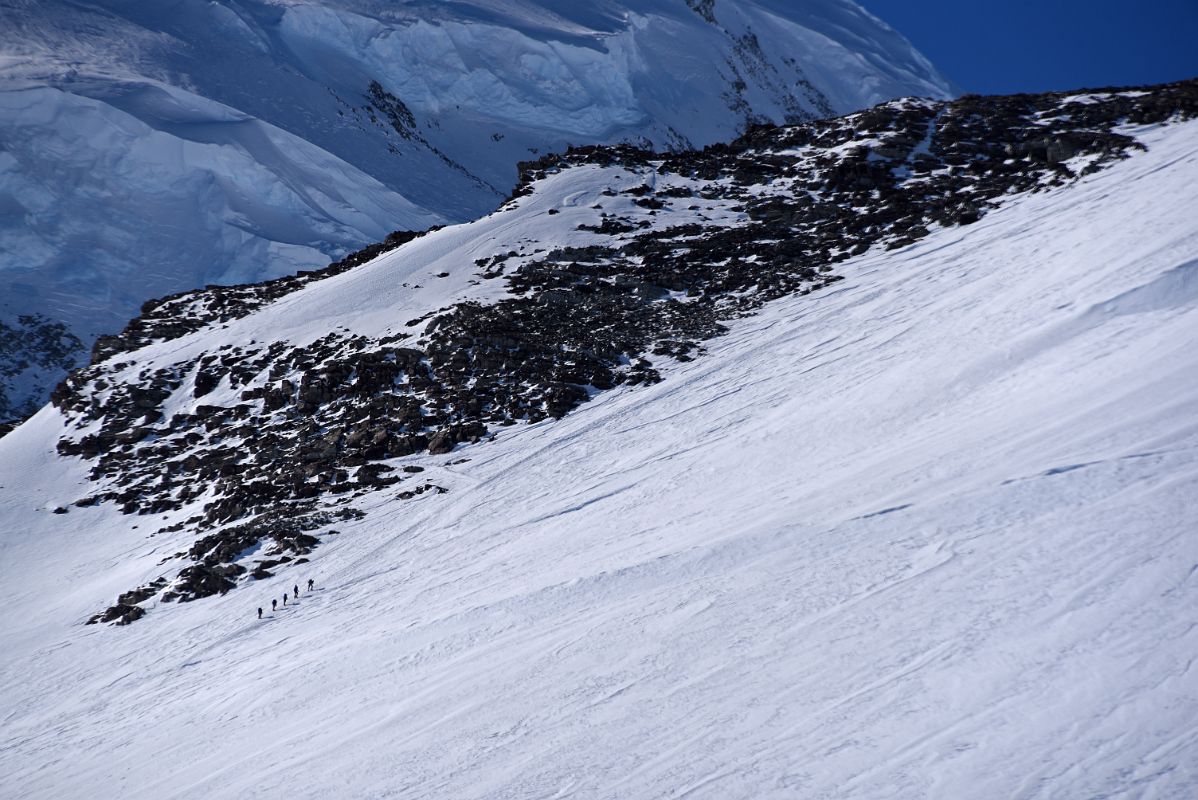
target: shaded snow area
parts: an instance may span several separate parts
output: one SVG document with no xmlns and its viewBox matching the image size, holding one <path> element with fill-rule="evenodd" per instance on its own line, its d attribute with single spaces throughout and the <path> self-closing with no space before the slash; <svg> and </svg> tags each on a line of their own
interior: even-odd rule
<svg viewBox="0 0 1198 800">
<path fill-rule="evenodd" d="M 19 315 L 41 314 L 89 344 L 99 334 L 116 332 L 150 298 L 211 284 L 234 284 L 277 277 L 324 264 L 390 232 L 472 219 L 495 208 L 517 182 L 516 163 L 575 144 L 630 141 L 667 151 L 731 138 L 753 121 L 792 122 L 847 112 L 902 95 L 946 97 L 952 88 L 901 36 L 848 0 L 690 0 L 638 0 L 573 3 L 494 0 L 442 3 L 353 0 L 185 0 L 174 2 L 19 0 L 0 9 L 0 321 L 12 325 Z M 47 399 L 39 384 L 3 387 L 14 407 Z M 29 354 L 0 351 L 0 368 Z"/>
<path fill-rule="evenodd" d="M 503 428 L 492 443 L 401 460 L 447 491 L 400 502 L 380 491 L 362 499 L 363 519 L 346 521 L 302 564 L 228 594 L 156 610 L 129 627 L 82 625 L 99 604 L 140 581 L 175 547 L 148 536 L 155 518 L 122 515 L 112 504 L 49 513 L 85 492 L 87 463 L 53 455 L 63 418 L 50 407 L 0 442 L 0 631 L 0 767 L 4 797 L 807 798 L 1191 798 L 1198 794 L 1198 624 L 1198 216 L 1198 122 L 1135 132 L 1148 149 L 1068 186 L 1013 198 L 968 227 L 941 228 L 901 250 L 874 249 L 836 265 L 843 280 L 814 294 L 777 299 L 707 344 L 707 356 L 670 365 L 657 385 L 607 390 L 560 420 Z M 272 614 L 269 601 L 312 577 L 316 588 Z"/>
</svg>

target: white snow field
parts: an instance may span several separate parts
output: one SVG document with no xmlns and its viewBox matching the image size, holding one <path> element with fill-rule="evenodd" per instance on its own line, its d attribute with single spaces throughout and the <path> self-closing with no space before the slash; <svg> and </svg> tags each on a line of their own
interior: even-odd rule
<svg viewBox="0 0 1198 800">
<path fill-rule="evenodd" d="M 173 548 L 106 505 L 54 516 L 48 510 L 79 495 L 85 464 L 51 454 L 62 421 L 51 408 L 0 441 L 0 796 L 7 798 L 1011 798 L 1192 798 L 1198 795 L 1198 308 L 1198 122 L 1144 133 L 1150 149 L 1068 188 L 1017 198 L 970 227 L 940 231 L 906 250 L 867 253 L 837 268 L 847 279 L 815 295 L 778 302 L 710 344 L 710 356 L 669 368 L 661 385 L 607 392 L 560 421 L 504 428 L 496 442 L 412 459 L 450 493 L 377 508 L 315 551 L 310 564 L 226 596 L 155 610 L 129 628 L 82 625 L 91 612 L 148 576 Z M 318 589 L 272 615 L 268 601 L 311 576 Z"/>
<path fill-rule="evenodd" d="M 516 184 L 518 162 L 574 144 L 633 141 L 666 149 L 729 140 L 751 120 L 792 121 L 842 114 L 902 95 L 948 97 L 953 88 L 904 38 L 850 0 L 723 0 L 717 3 L 675 0 L 469 0 L 450 3 L 403 0 L 180 0 L 170 3 L 121 0 L 16 0 L 0 5 L 0 321 L 35 312 L 64 323 L 89 346 L 98 333 L 117 333 L 147 299 L 207 285 L 259 281 L 318 266 L 397 230 L 472 219 L 495 208 Z M 10 403 L 23 407 L 31 391 L 14 386 Z"/>
</svg>

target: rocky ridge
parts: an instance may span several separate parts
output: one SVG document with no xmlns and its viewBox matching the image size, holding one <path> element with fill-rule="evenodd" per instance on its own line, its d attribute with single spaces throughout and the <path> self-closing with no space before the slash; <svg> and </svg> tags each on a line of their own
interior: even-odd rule
<svg viewBox="0 0 1198 800">
<path fill-rule="evenodd" d="M 194 539 L 167 561 L 174 577 L 163 576 L 125 594 L 91 621 L 129 622 L 142 615 L 147 599 L 186 601 L 228 590 L 302 557 L 332 532 L 326 526 L 358 512 L 354 499 L 383 490 L 411 499 L 446 489 L 422 479 L 410 456 L 443 454 L 486 440 L 501 426 L 564 416 L 599 391 L 661 380 L 663 367 L 702 355 L 704 342 L 726 331 L 726 324 L 782 296 L 812 293 L 837 281 L 834 265 L 874 247 L 903 248 L 939 226 L 970 225 L 1012 195 L 1062 186 L 1140 148 L 1133 127 L 1198 116 L 1198 81 L 1142 89 L 894 102 L 838 119 L 781 127 L 757 127 L 733 143 L 665 156 L 627 146 L 580 148 L 522 165 L 521 185 L 499 214 L 518 215 L 549 177 L 573 170 L 607 170 L 636 180 L 611 183 L 584 228 L 600 243 L 526 252 L 514 242 L 494 241 L 493 254 L 472 264 L 477 283 L 503 287 L 497 298 L 464 301 L 398 324 L 397 333 L 375 338 L 334 330 L 302 347 L 284 340 L 223 345 L 196 358 L 137 370 L 137 348 L 195 333 L 204 325 L 248 314 L 327 275 L 182 295 L 153 305 L 122 334 L 97 347 L 95 364 L 72 374 L 52 395 L 74 432 L 58 444 L 60 454 L 89 460 L 95 490 L 76 505 L 113 502 L 130 515 L 185 511 L 186 520 L 160 532 Z M 238 401 L 195 405 L 192 413 L 166 413 L 173 400 L 205 398 L 219 387 Z"/>
</svg>

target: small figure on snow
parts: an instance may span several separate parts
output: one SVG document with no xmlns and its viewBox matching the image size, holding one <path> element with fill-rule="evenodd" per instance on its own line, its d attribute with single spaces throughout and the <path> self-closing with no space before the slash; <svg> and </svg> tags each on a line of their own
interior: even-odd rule
<svg viewBox="0 0 1198 800">
<path fill-rule="evenodd" d="M 297 584 L 293 586 L 293 597 L 298 598 L 300 591 L 298 587 L 298 584 Z"/>
<path fill-rule="evenodd" d="M 278 603 L 277 599 L 272 599 L 272 612 L 277 610 L 277 603 Z"/>
<path fill-rule="evenodd" d="M 257 615 L 258 619 L 261 619 L 263 615 L 263 610 L 260 606 L 257 610 Z"/>
<path fill-rule="evenodd" d="M 286 607 L 288 598 L 288 594 L 284 592 L 283 599 L 283 606 Z"/>
<path fill-rule="evenodd" d="M 307 582 L 307 587 L 308 591 L 312 591 L 313 590 L 314 580 L 310 578 Z"/>
</svg>

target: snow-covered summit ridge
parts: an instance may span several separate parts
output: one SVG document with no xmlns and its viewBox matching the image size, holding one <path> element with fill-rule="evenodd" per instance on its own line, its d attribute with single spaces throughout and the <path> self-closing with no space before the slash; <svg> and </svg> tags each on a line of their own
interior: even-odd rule
<svg viewBox="0 0 1198 800">
<path fill-rule="evenodd" d="M 22 800 L 96 795 L 147 798 L 341 797 L 788 798 L 1192 798 L 1198 786 L 1193 676 L 1198 448 L 1192 410 L 1198 406 L 1198 120 L 1117 125 L 1142 145 L 1061 186 L 1007 195 L 971 226 L 932 226 L 921 240 L 891 251 L 880 245 L 835 264 L 844 279 L 815 294 L 780 297 L 705 345 L 710 353 L 685 364 L 655 358 L 661 383 L 606 392 L 559 420 L 499 428 L 496 442 L 396 460 L 406 481 L 350 501 L 368 516 L 329 523 L 339 531 L 294 565 L 230 593 L 172 607 L 150 599 L 145 620 L 119 629 L 80 624 L 104 599 L 165 573 L 159 562 L 190 541 L 176 532 L 147 535 L 191 511 L 129 517 L 109 503 L 50 514 L 87 487 L 88 462 L 53 453 L 64 419 L 48 410 L 0 442 L 0 718 L 0 769 L 7 794 Z M 385 290 L 409 258 L 450 244 L 451 228 L 275 302 L 297 311 L 303 295 Z M 523 203 L 521 220 L 545 226 L 572 212 L 566 185 L 586 166 L 550 175 Z M 404 276 L 431 291 L 451 259 Z M 114 359 L 167 359 L 181 338 Z M 1049 137 L 1027 142 L 1033 160 L 1067 153 Z M 213 347 L 248 343 L 234 319 Z M 271 603 L 298 582 L 303 596 L 272 614 Z M 1063 163 L 1077 174 L 1090 159 L 1080 152 Z M 267 541 L 252 560 L 279 560 Z M 429 483 L 449 490 L 399 498 Z M 1012 154 L 1010 169 L 1041 172 Z M 641 208 L 650 222 L 677 212 Z M 674 202 L 661 192 L 625 198 Z M 514 241 L 536 231 L 513 225 Z"/>
<path fill-rule="evenodd" d="M 951 87 L 901 37 L 847 0 L 805 0 L 801 2 L 644 0 L 588 2 L 280 2 L 253 0 L 159 2 L 22 0 L 0 11 L 0 320 L 37 313 L 65 325 L 86 343 L 119 329 L 146 300 L 205 285 L 252 282 L 320 266 L 390 232 L 476 218 L 498 205 L 516 180 L 515 163 L 573 144 L 627 141 L 668 149 L 728 140 L 753 121 L 785 122 L 843 113 L 902 95 L 947 96 Z M 1 386 L 14 406 L 45 401 L 28 386 Z"/>
<path fill-rule="evenodd" d="M 1059 187 L 1101 170 L 1141 149 L 1136 129 L 1198 116 L 1198 83 L 1186 82 L 1137 91 L 894 102 L 834 120 L 755 130 L 733 143 L 674 155 L 618 146 L 581 148 L 525 166 L 525 184 L 500 210 L 476 222 L 399 238 L 336 269 L 289 282 L 196 292 L 154 305 L 121 336 L 104 340 L 100 361 L 71 375 L 52 395 L 66 422 L 55 447 L 60 454 L 90 461 L 90 481 L 70 502 L 79 507 L 115 502 L 126 514 L 171 516 L 158 532 L 181 546 L 168 561 L 177 571 L 125 593 L 96 620 L 129 622 L 143 614 L 149 597 L 187 601 L 251 585 L 266 569 L 253 553 L 268 540 L 279 554 L 304 557 L 323 540 L 315 531 L 359 510 L 355 502 L 406 481 L 395 459 L 477 445 L 510 425 L 561 418 L 599 393 L 661 381 L 663 366 L 693 361 L 733 322 L 783 297 L 816 293 L 840 280 L 835 267 L 874 248 L 900 249 L 927 237 L 937 228 L 972 224 L 1013 196 Z M 420 483 L 399 493 L 409 497 L 444 486 Z"/>
</svg>

